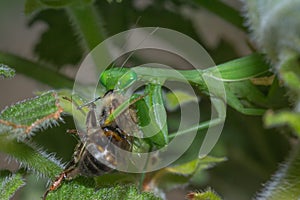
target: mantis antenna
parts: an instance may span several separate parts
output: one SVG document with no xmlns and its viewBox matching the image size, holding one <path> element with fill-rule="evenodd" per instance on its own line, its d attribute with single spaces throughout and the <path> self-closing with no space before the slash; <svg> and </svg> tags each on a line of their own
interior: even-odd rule
<svg viewBox="0 0 300 200">
<path fill-rule="evenodd" d="M 134 51 L 133 50 L 122 64 L 120 68 L 123 68 L 124 66 L 127 62 L 132 56 L 134 54 L 135 50 L 137 50 L 138 47 L 144 42 L 145 42 L 146 39 L 150 37 L 149 36 L 153 35 L 159 28 L 160 27 L 157 27 L 149 34 L 139 43 L 138 44 L 135 48 Z"/>
</svg>

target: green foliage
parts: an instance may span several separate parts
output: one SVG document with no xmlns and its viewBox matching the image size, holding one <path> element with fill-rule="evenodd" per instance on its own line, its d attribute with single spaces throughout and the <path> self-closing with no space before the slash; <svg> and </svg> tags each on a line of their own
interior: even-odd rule
<svg viewBox="0 0 300 200">
<path fill-rule="evenodd" d="M 11 199 L 17 190 L 24 186 L 25 184 L 24 180 L 23 179 L 21 174 L 19 173 L 4 177 L 0 176 L 0 199 L 2 200 Z"/>
<path fill-rule="evenodd" d="M 57 124 L 57 120 L 61 120 L 60 116 L 62 109 L 58 102 L 57 95 L 54 91 L 50 91 L 39 96 L 35 98 L 20 102 L 3 110 L 0 115 L 0 133 L 5 133 L 9 132 L 25 137 L 30 135 L 40 129 L 44 129 L 50 126 Z"/>
<path fill-rule="evenodd" d="M 165 169 L 160 171 L 156 173 L 152 179 L 153 180 L 151 181 L 156 183 L 155 187 L 156 187 L 162 191 L 168 191 L 175 188 L 181 187 L 184 185 L 188 184 L 189 180 L 197 173 L 202 173 L 207 169 L 212 167 L 217 164 L 225 161 L 227 159 L 223 158 L 219 158 L 208 156 L 206 157 L 201 159 L 197 158 L 191 161 L 181 164 L 165 168 Z"/>
<path fill-rule="evenodd" d="M 245 1 L 248 12 L 245 14 L 248 16 L 248 20 L 253 37 L 264 53 L 266 53 L 267 58 L 271 60 L 275 65 L 277 67 L 281 67 L 277 65 L 285 58 L 287 51 L 289 51 L 288 55 L 289 54 L 299 53 L 299 35 L 300 31 L 299 27 L 300 23 L 299 24 L 300 15 L 298 11 L 300 5 L 297 0 L 290 0 L 283 2 L 279 0 L 261 2 L 258 0 L 249 1 Z M 288 28 L 290 30 L 287 33 Z"/>
<path fill-rule="evenodd" d="M 226 158 L 220 158 L 208 156 L 203 158 L 193 160 L 189 162 L 179 165 L 171 167 L 168 167 L 167 170 L 171 172 L 176 174 L 180 174 L 185 176 L 189 175 L 193 175 L 197 170 L 204 170 L 212 167 L 218 163 L 226 161 Z"/>
<path fill-rule="evenodd" d="M 72 200 L 79 199 L 100 199 L 113 200 L 117 199 L 140 200 L 145 200 L 143 199 L 152 200 L 159 200 L 159 198 L 148 192 L 144 192 L 140 193 L 136 187 L 132 185 L 117 185 L 115 184 L 95 189 L 95 185 L 89 180 L 83 178 L 79 178 L 73 181 L 65 183 L 61 188 L 54 192 L 49 194 L 47 199 L 53 200 L 60 199 L 68 199 Z M 105 177 L 102 181 L 106 182 Z"/>
<path fill-rule="evenodd" d="M 188 199 L 193 200 L 221 200 L 221 197 L 216 194 L 215 192 L 210 189 L 207 190 L 202 192 L 193 192 L 188 194 L 187 197 Z"/>
<path fill-rule="evenodd" d="M 33 12 L 48 8 L 61 8 L 66 6 L 75 1 L 73 0 L 49 0 L 26 0 L 25 4 L 25 8 L 24 10 L 25 14 L 32 14 Z"/>
<path fill-rule="evenodd" d="M 197 158 L 188 162 L 168 167 L 159 171 L 150 173 L 146 175 L 146 180 L 149 180 L 143 183 L 146 185 L 144 187 L 148 188 L 154 191 L 158 195 L 163 197 L 164 191 L 168 191 L 188 185 L 188 183 L 191 179 L 194 176 L 198 173 L 204 173 L 204 169 L 205 170 L 221 162 L 225 161 L 225 158 L 218 158 L 209 156 L 201 159 Z"/>
<path fill-rule="evenodd" d="M 67 15 L 64 10 L 43 10 L 35 15 L 29 22 L 29 26 L 32 26 L 39 22 L 44 22 L 48 27 L 42 34 L 39 41 L 35 46 L 34 52 L 38 57 L 41 61 L 45 61 L 51 64 L 57 68 L 61 67 L 68 64 L 75 65 L 81 60 L 83 55 L 83 51 L 75 34 L 70 23 Z M 57 36 L 60 36 L 59 43 L 57 40 Z"/>
<path fill-rule="evenodd" d="M 299 123 L 300 117 L 299 113 L 292 112 L 288 111 L 282 111 L 276 114 L 274 112 L 270 111 L 271 112 L 266 113 L 265 118 L 265 122 L 266 126 L 271 127 L 275 127 L 285 125 L 289 125 L 298 136 L 300 136 L 300 127 Z"/>
<path fill-rule="evenodd" d="M 170 111 L 172 111 L 176 110 L 179 106 L 192 101 L 197 102 L 198 102 L 198 99 L 196 97 L 189 94 L 183 91 L 179 90 L 175 91 L 169 92 L 165 94 L 165 100 L 166 98 L 165 104 L 166 108 Z"/>
<path fill-rule="evenodd" d="M 4 77 L 5 78 L 10 78 L 14 77 L 15 73 L 15 70 L 11 68 L 10 69 L 7 65 L 1 64 L 0 65 L 0 76 Z"/>
<path fill-rule="evenodd" d="M 62 166 L 60 163 L 53 155 L 45 153 L 42 149 L 35 147 L 37 146 L 29 143 L 31 142 L 21 142 L 16 139 L 9 137 L 9 134 L 3 134 L 3 132 L 0 136 L 0 151 L 9 155 L 13 159 L 17 160 L 22 166 L 38 175 L 38 176 L 52 178 L 56 176 L 62 170 Z"/>
<path fill-rule="evenodd" d="M 110 36 L 126 30 L 133 25 L 136 25 L 140 27 L 167 27 L 174 30 L 181 32 L 188 32 L 190 37 L 198 41 L 202 39 L 199 36 L 196 32 L 191 21 L 181 16 L 180 11 L 180 7 L 175 4 L 170 3 L 174 5 L 173 9 L 166 9 L 165 1 L 158 0 L 143 9 L 138 9 L 134 7 L 134 3 L 131 1 L 122 1 L 122 3 L 108 3 L 105 1 L 96 1 L 95 4 L 105 22 L 105 26 L 107 30 L 107 34 Z"/>
<path fill-rule="evenodd" d="M 73 80 L 53 70 L 48 66 L 44 64 L 33 62 L 29 60 L 13 54 L 0 51 L 0 59 L 2 63 L 11 66 L 13 66 L 15 70 L 19 73 L 23 74 L 40 82 L 50 86 L 54 88 L 72 88 L 73 86 Z"/>
</svg>

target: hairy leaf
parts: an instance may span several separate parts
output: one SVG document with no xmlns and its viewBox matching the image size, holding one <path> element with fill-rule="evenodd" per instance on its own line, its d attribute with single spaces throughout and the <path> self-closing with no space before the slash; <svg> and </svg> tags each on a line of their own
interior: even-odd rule
<svg viewBox="0 0 300 200">
<path fill-rule="evenodd" d="M 103 187 L 96 189 L 92 182 L 82 177 L 72 181 L 66 182 L 56 191 L 50 192 L 47 198 L 48 200 L 65 199 L 75 200 L 80 199 L 97 199 L 114 200 L 118 199 L 135 200 L 158 200 L 161 199 L 148 192 L 144 192 L 140 193 L 136 187 L 132 185 L 115 185 L 115 184 L 108 186 Z"/>
<path fill-rule="evenodd" d="M 252 32 L 252 36 L 255 41 L 270 60 L 274 63 L 278 64 L 278 61 L 285 60 L 285 57 L 289 54 L 300 53 L 299 48 L 299 43 L 300 25 L 299 21 L 300 17 L 299 10 L 300 6 L 300 2 L 296 0 L 288 0 L 284 1 L 276 0 L 271 1 L 249 0 L 244 0 L 246 7 L 247 11 L 246 15 L 248 20 L 248 24 Z"/>
<path fill-rule="evenodd" d="M 300 114 L 296 112 L 286 111 L 282 111 L 278 113 L 275 114 L 274 112 L 270 111 L 266 113 L 265 118 L 264 116 L 266 126 L 271 127 L 275 127 L 285 125 L 289 125 L 295 132 L 299 137 L 300 135 L 300 123 L 299 125 L 300 118 Z"/>
<path fill-rule="evenodd" d="M 43 9 L 50 8 L 61 8 L 66 6 L 73 2 L 71 1 L 73 0 L 26 0 L 25 4 L 25 8 L 24 10 L 25 14 L 31 14 L 34 12 L 39 11 Z"/>
<path fill-rule="evenodd" d="M 105 1 L 96 1 L 96 5 L 103 18 L 105 22 L 105 27 L 109 35 L 113 35 L 126 30 L 133 25 L 136 25 L 142 27 L 163 27 L 172 29 L 184 33 L 189 33 L 189 36 L 196 40 L 199 40 L 199 37 L 194 28 L 192 22 L 188 19 L 182 17 L 181 14 L 180 8 L 171 2 L 167 2 L 171 4 L 173 9 L 168 9 L 166 5 L 165 1 L 154 1 L 144 8 L 146 9 L 140 9 L 134 6 L 136 5 L 131 1 L 122 1 L 122 3 L 108 3 Z M 121 20 L 114 20 L 119 19 Z"/>
<path fill-rule="evenodd" d="M 221 197 L 216 194 L 212 189 L 207 189 L 206 191 L 200 192 L 192 192 L 188 194 L 187 195 L 187 199 L 192 200 L 221 200 Z"/>
<path fill-rule="evenodd" d="M 11 68 L 6 65 L 2 64 L 0 64 L 0 77 L 3 76 L 1 77 L 8 78 L 12 78 L 15 74 L 15 70 Z"/>
<path fill-rule="evenodd" d="M 35 173 L 40 176 L 45 177 L 52 178 L 59 174 L 62 169 L 62 165 L 60 163 L 53 155 L 45 153 L 43 150 L 28 142 L 20 142 L 13 138 L 9 137 L 9 134 L 0 134 L 0 151 L 6 154 L 11 158 L 16 160 L 23 166 L 27 169 Z"/>
<path fill-rule="evenodd" d="M 32 99 L 25 100 L 9 107 L 5 108 L 0 114 L 0 134 L 3 133 L 10 132 L 14 133 L 18 136 L 25 137 L 40 129 L 44 129 L 52 125 L 56 125 L 58 120 L 62 120 L 61 118 L 61 114 L 63 110 L 58 101 L 57 95 L 54 91 L 50 91 L 43 94 Z"/>
<path fill-rule="evenodd" d="M 300 183 L 299 179 L 300 173 L 299 169 L 300 167 L 300 147 L 298 143 L 290 154 L 290 155 L 286 162 L 282 164 L 275 174 L 271 179 L 265 186 L 263 190 L 258 194 L 256 199 L 259 200 L 271 199 L 271 200 L 294 199 L 299 199 L 300 197 L 300 189 L 299 191 Z"/>
<path fill-rule="evenodd" d="M 29 26 L 31 26 L 40 21 L 44 22 L 48 25 L 48 29 L 43 33 L 39 41 L 35 47 L 34 52 L 40 59 L 56 66 L 57 67 L 61 67 L 68 64 L 74 65 L 78 63 L 82 58 L 83 54 L 83 50 L 79 44 L 78 39 L 72 29 L 71 24 L 65 11 L 63 10 L 43 10 L 34 16 L 30 21 Z"/>
<path fill-rule="evenodd" d="M 16 173 L 18 174 L 15 174 L 8 176 L 5 178 L 0 177 L 0 195 L 1 199 L 9 199 L 14 195 L 17 190 L 25 185 L 25 183 L 23 179 L 21 174 L 20 173 Z"/>
</svg>

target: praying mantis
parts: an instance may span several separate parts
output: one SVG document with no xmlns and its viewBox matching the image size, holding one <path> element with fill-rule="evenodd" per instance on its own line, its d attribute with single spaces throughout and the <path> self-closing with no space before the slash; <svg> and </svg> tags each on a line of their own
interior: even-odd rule
<svg viewBox="0 0 300 200">
<path fill-rule="evenodd" d="M 248 115 L 263 115 L 267 108 L 273 107 L 272 103 L 274 92 L 280 88 L 278 80 L 273 77 L 269 69 L 269 65 L 263 59 L 262 55 L 254 54 L 233 61 L 200 71 L 201 70 L 179 70 L 179 73 L 200 92 L 217 99 L 223 97 L 213 91 L 209 91 L 207 86 L 203 77 L 207 75 L 211 76 L 216 82 L 222 82 L 224 85 L 226 98 L 225 100 L 227 104 L 239 112 Z M 104 71 L 100 77 L 100 81 L 107 89 L 111 89 L 116 85 L 122 84 L 124 89 L 137 80 L 149 81 L 152 77 L 153 69 L 145 67 L 137 67 L 133 69 L 121 69 L 115 68 Z M 167 69 L 159 69 L 155 68 L 155 79 L 170 80 L 183 81 L 171 75 L 173 74 Z M 270 93 L 266 95 L 254 84 L 257 77 L 264 77 L 264 85 L 270 86 Z M 191 130 L 199 130 L 207 128 L 213 121 L 209 121 L 198 124 L 186 131 L 187 132 Z M 225 110 L 219 109 L 218 112 L 218 119 L 214 119 L 213 123 L 216 124 L 224 119 L 226 115 Z M 171 134 L 167 137 L 172 138 L 175 134 Z M 218 76 L 214 76 L 215 73 Z"/>
</svg>

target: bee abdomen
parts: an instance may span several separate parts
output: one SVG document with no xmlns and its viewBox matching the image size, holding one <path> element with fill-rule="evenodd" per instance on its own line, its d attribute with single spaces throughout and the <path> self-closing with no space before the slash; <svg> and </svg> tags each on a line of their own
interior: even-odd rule
<svg viewBox="0 0 300 200">
<path fill-rule="evenodd" d="M 98 176 L 108 172 L 112 170 L 112 169 L 107 166 L 99 161 L 86 150 L 82 156 L 82 160 L 81 158 L 78 168 L 79 167 L 80 174 L 84 176 Z"/>
</svg>

